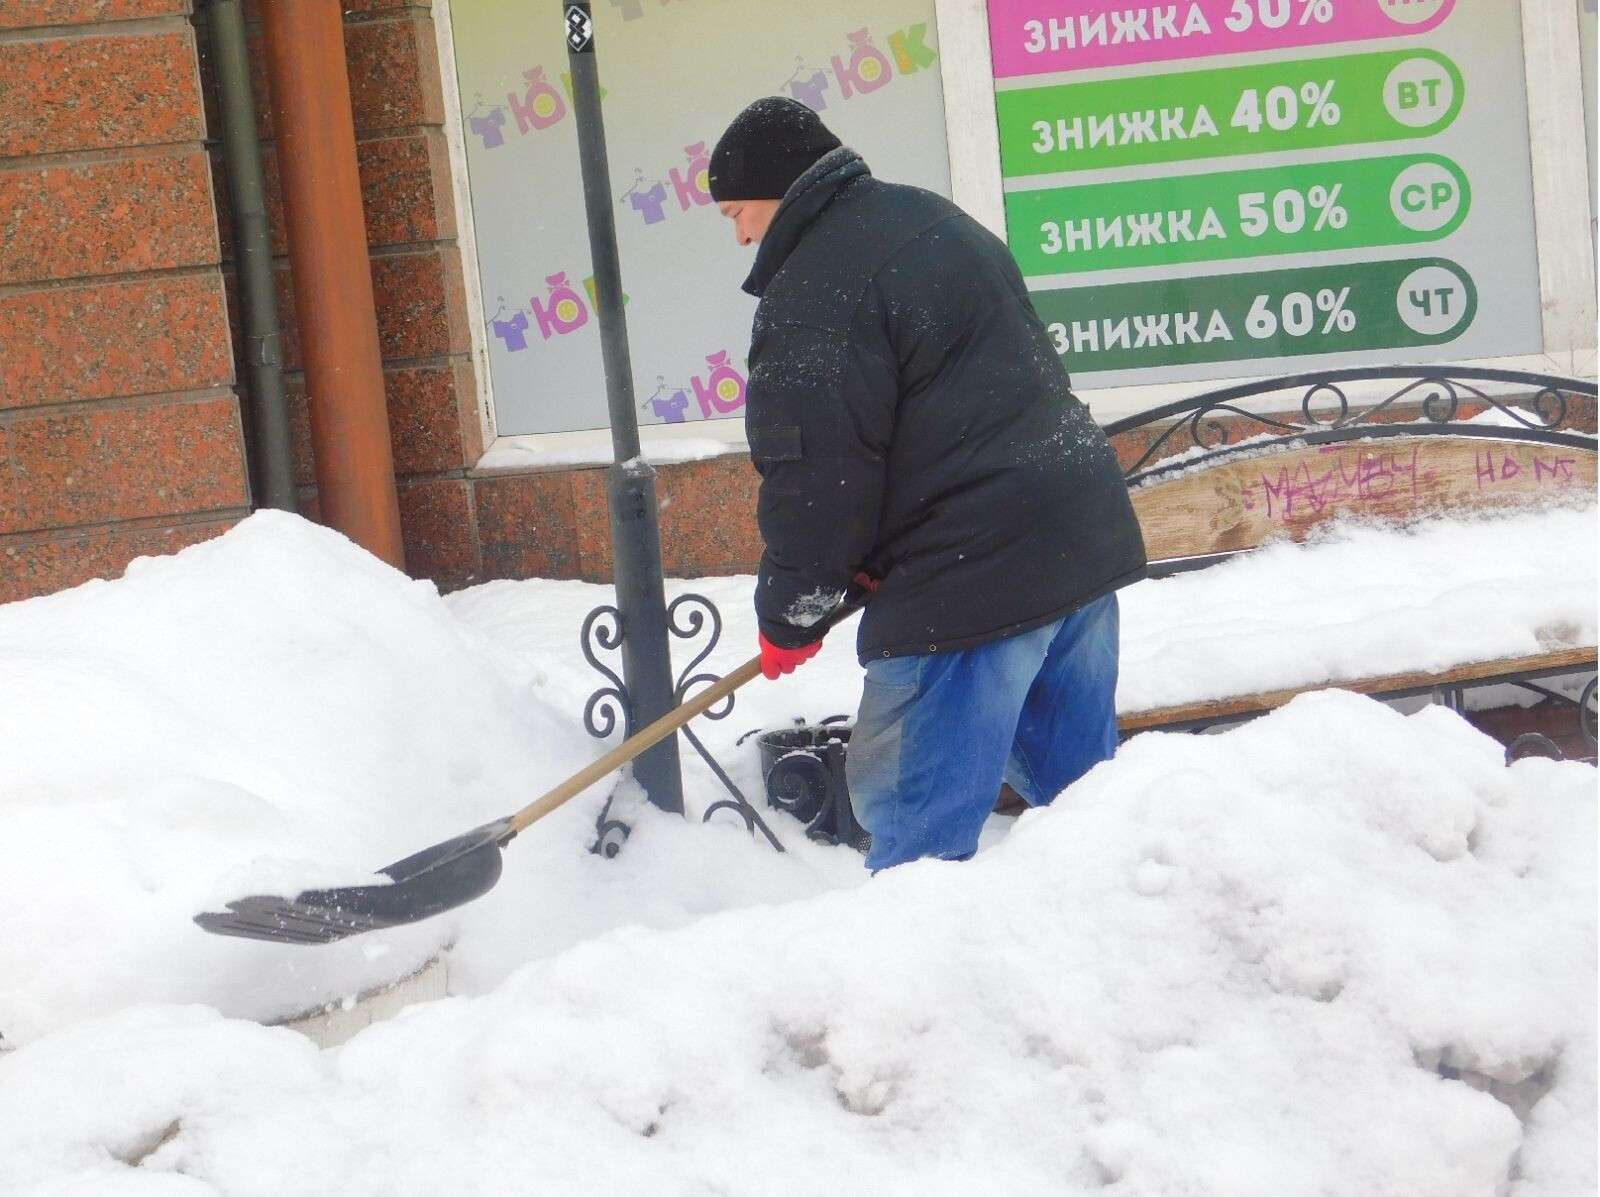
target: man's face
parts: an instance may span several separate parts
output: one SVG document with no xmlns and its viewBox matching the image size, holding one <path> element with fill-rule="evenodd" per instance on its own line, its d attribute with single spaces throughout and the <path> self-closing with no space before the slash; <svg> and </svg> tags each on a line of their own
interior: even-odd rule
<svg viewBox="0 0 1600 1197">
<path fill-rule="evenodd" d="M 738 245 L 747 246 L 760 241 L 767 231 L 780 204 L 778 199 L 742 200 L 721 201 L 718 206 L 720 212 L 733 222 L 735 238 Z"/>
</svg>

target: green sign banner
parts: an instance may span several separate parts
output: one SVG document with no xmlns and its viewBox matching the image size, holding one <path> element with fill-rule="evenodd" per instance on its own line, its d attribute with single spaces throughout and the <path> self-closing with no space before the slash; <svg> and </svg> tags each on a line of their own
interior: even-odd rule
<svg viewBox="0 0 1600 1197">
<path fill-rule="evenodd" d="M 1463 267 L 1442 258 L 1415 258 L 1185 279 L 1179 278 L 1033 293 L 1034 303 L 1070 373 L 1202 363 L 1440 345 L 1457 339 L 1472 325 L 1478 309 L 1478 291 L 1473 279 Z"/>
<path fill-rule="evenodd" d="M 987 0 L 1007 242 L 1076 385 L 1087 391 L 1348 366 L 1491 360 L 1540 353 L 1545 345 L 1534 209 L 1527 70 L 1522 41 L 1524 0 L 1228 0 L 1139 6 L 1123 0 Z"/>
<path fill-rule="evenodd" d="M 999 91 L 996 99 L 1002 158 L 1009 177 L 1381 142 L 1430 136 L 1448 127 L 1460 112 L 1466 95 L 1462 73 L 1451 59 L 1438 52 L 1418 49 L 1265 63 L 1165 75 L 1153 89 L 1150 78 L 1139 77 Z"/>
<path fill-rule="evenodd" d="M 1407 155 L 1044 189 L 1007 194 L 1008 243 L 1026 276 L 1421 243 L 1443 238 L 1460 226 L 1470 207 L 1470 188 L 1464 172 L 1453 161 L 1437 155 Z"/>
</svg>

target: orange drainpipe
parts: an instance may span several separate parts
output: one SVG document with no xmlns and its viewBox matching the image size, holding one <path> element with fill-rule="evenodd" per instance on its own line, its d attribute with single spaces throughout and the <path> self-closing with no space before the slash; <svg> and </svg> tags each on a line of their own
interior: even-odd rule
<svg viewBox="0 0 1600 1197">
<path fill-rule="evenodd" d="M 300 342 L 305 369 L 316 478 L 323 521 L 398 569 L 405 566 L 362 204 L 339 0 L 264 0 L 261 9 Z"/>
</svg>

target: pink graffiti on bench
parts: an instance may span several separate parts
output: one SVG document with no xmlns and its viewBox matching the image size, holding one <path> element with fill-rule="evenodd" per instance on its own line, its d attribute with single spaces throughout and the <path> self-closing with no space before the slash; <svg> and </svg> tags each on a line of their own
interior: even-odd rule
<svg viewBox="0 0 1600 1197">
<path fill-rule="evenodd" d="M 1317 473 L 1308 462 L 1278 467 L 1275 476 L 1263 471 L 1258 482 L 1246 482 L 1241 496 L 1246 511 L 1265 505 L 1268 517 L 1290 522 L 1294 517 L 1319 514 L 1334 502 L 1346 505 L 1382 502 L 1403 494 L 1416 502 L 1424 485 L 1436 477 L 1433 470 L 1419 467 L 1420 448 L 1414 446 L 1408 451 L 1384 452 L 1327 445 L 1318 451 L 1335 459 Z"/>
</svg>

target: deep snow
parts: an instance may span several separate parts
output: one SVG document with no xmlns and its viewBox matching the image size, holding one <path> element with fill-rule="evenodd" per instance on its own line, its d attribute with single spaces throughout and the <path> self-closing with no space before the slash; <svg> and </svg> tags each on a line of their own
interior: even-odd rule
<svg viewBox="0 0 1600 1197">
<path fill-rule="evenodd" d="M 1276 715 L 1217 737 L 1143 735 L 1047 810 L 994 823 L 977 862 L 920 864 L 867 880 L 854 852 L 809 844 L 782 815 L 769 820 L 792 851 L 778 856 L 726 814 L 706 825 L 646 812 L 616 861 L 588 854 L 602 785 L 514 843 L 496 891 L 452 917 L 330 948 L 288 948 L 204 936 L 189 914 L 249 889 L 340 881 L 522 804 L 603 749 L 577 727 L 584 698 L 601 684 L 576 648 L 581 617 L 608 592 L 578 583 L 494 583 L 442 599 L 309 523 L 268 513 L 176 557 L 137 562 L 126 578 L 0 609 L 0 1032 L 17 1050 L 0 1056 L 0 1192 L 814 1192 L 876 1188 L 894 1192 L 1493 1193 L 1511 1175 L 1519 1195 L 1594 1191 L 1595 772 L 1536 760 L 1504 769 L 1497 746 L 1438 708 L 1410 717 L 1347 693 L 1310 694 Z M 1357 528 L 1125 594 L 1125 706 L 1183 700 L 1184 687 L 1316 683 L 1370 667 L 1357 645 L 1376 641 L 1411 669 L 1594 637 L 1593 511 L 1438 524 L 1408 533 Z M 839 632 L 816 660 L 780 683 L 754 682 L 702 737 L 754 799 L 760 779 L 746 729 L 853 710 L 861 673 Z M 322 1054 L 296 1035 L 222 1017 L 279 1018 L 405 973 L 446 945 L 457 992 Z M 728 624 L 708 667 L 723 673 L 752 652 L 747 578 L 671 584 L 715 599 Z M 1471 564 L 1495 553 L 1505 620 L 1473 619 Z M 721 794 L 686 747 L 686 790 L 696 811 Z M 1238 622 L 1216 631 L 1194 618 L 1200 603 L 1230 604 Z M 1191 647 L 1162 657 L 1157 627 Z M 1384 562 L 1434 563 L 1397 578 Z M 1252 603 L 1264 585 L 1296 602 Z"/>
</svg>

